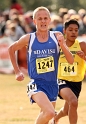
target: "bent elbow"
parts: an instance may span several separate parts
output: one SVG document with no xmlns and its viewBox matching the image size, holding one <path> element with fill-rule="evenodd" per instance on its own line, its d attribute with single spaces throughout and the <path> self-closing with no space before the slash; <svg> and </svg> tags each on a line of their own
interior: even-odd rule
<svg viewBox="0 0 86 124">
<path fill-rule="evenodd" d="M 9 54 L 11 52 L 12 48 L 12 46 L 9 46 L 8 48 Z"/>
<path fill-rule="evenodd" d="M 11 44 L 8 48 L 9 55 L 10 54 L 12 54 L 14 52 L 13 47 Z"/>
</svg>

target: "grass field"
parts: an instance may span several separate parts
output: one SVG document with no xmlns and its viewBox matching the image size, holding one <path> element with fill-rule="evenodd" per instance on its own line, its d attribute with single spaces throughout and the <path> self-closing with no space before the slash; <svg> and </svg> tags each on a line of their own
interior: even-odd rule
<svg viewBox="0 0 86 124">
<path fill-rule="evenodd" d="M 27 96 L 26 89 L 28 81 L 29 83 L 29 78 L 26 76 L 24 81 L 20 82 L 19 82 L 15 80 L 15 76 L 13 75 L 0 75 L 0 124 L 34 124 L 34 122 L 38 114 L 40 109 L 38 107 L 36 104 L 31 105 L 28 97 Z M 83 85 L 81 94 L 79 100 L 78 114 L 79 114 L 78 120 L 78 124 L 86 124 L 86 85 L 85 81 L 83 81 Z M 64 101 L 59 99 L 57 100 L 56 109 L 57 111 L 61 108 L 64 102 Z M 62 118 L 60 121 L 61 124 L 69 124 L 68 121 L 68 117 L 64 117 L 66 118 Z"/>
</svg>

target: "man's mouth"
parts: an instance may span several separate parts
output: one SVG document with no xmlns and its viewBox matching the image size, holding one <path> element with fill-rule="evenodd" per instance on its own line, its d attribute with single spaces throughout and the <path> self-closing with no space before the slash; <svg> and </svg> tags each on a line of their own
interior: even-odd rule
<svg viewBox="0 0 86 124">
<path fill-rule="evenodd" d="M 41 27 L 46 27 L 46 25 L 41 25 Z"/>
</svg>

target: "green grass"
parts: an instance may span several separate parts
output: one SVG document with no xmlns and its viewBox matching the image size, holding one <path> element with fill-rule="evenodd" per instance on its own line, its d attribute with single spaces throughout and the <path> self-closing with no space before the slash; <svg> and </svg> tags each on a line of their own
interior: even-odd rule
<svg viewBox="0 0 86 124">
<path fill-rule="evenodd" d="M 20 82 L 16 81 L 15 79 L 15 75 L 0 75 L 0 124 L 34 124 L 34 122 L 40 110 L 38 106 L 35 104 L 32 105 L 30 102 L 26 92 L 27 90 L 27 84 L 29 81 L 28 75 L 27 77 L 26 75 L 24 81 Z M 83 85 L 81 94 L 79 100 L 78 114 L 79 114 L 78 120 L 78 124 L 86 124 L 86 85 L 85 81 L 83 81 Z M 64 100 L 57 99 L 56 109 L 57 111 L 61 108 L 64 102 Z M 61 124 L 68 124 L 68 117 L 67 117 L 60 119 Z"/>
</svg>

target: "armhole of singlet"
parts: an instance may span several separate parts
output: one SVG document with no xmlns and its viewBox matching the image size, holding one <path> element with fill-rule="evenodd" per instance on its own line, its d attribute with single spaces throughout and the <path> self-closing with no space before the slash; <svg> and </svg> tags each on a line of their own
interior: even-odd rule
<svg viewBox="0 0 86 124">
<path fill-rule="evenodd" d="M 29 46 L 31 38 L 31 34 L 30 32 L 30 37 L 28 41 L 27 48 L 28 51 L 29 47 Z"/>
<path fill-rule="evenodd" d="M 57 51 L 59 54 L 60 50 L 59 52 L 60 46 L 58 42 L 58 38 L 57 40 L 55 33 L 58 31 L 50 31 L 50 35 L 55 42 L 57 46 Z"/>
</svg>

